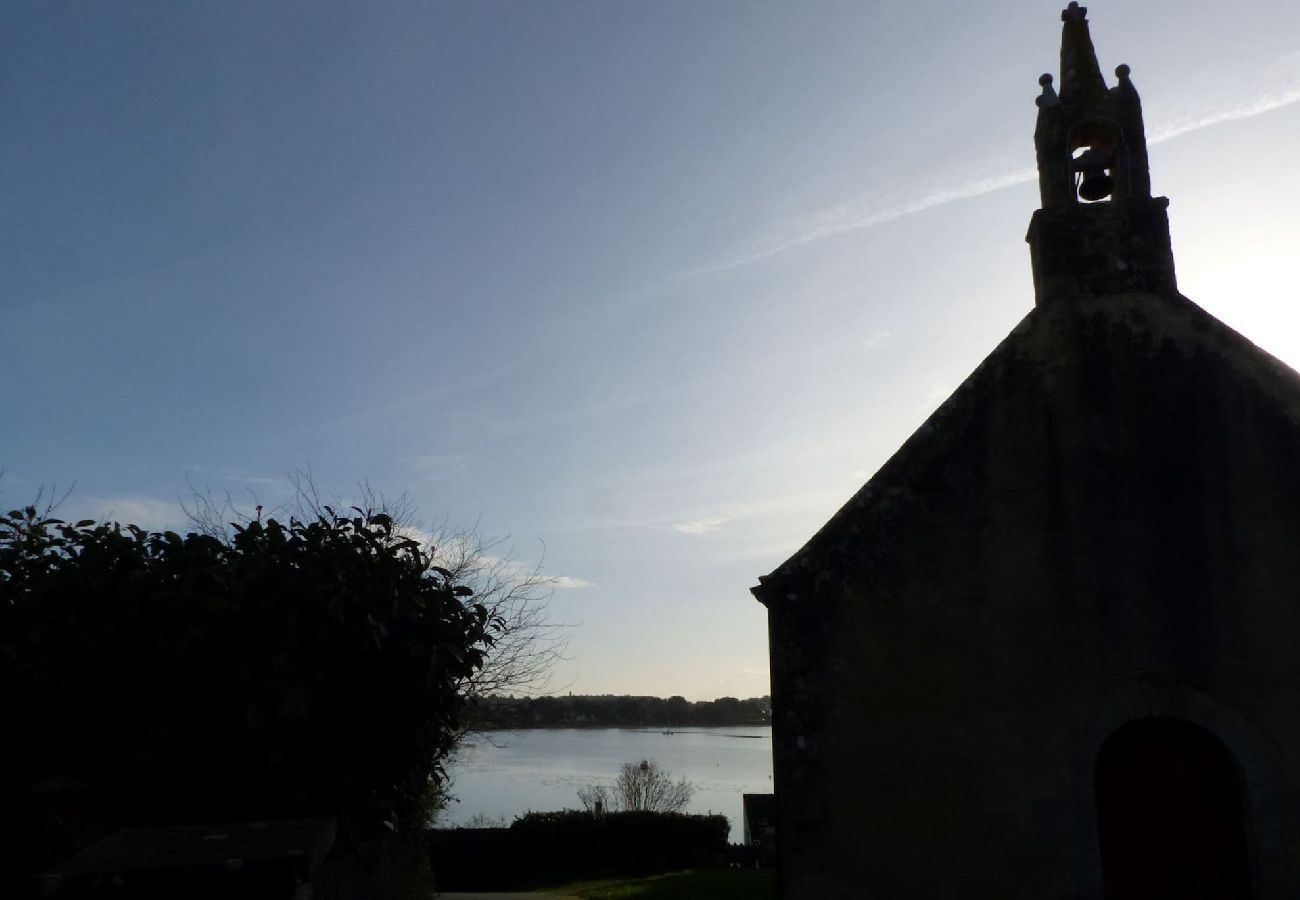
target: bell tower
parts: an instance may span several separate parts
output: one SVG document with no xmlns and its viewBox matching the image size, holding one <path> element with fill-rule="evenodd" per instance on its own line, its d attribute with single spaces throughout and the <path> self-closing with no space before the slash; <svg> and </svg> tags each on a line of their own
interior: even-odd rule
<svg viewBox="0 0 1300 900">
<path fill-rule="evenodd" d="M 1035 136 L 1041 203 L 1030 223 L 1027 240 L 1030 245 L 1037 304 L 1041 305 L 1072 297 L 1141 292 L 1177 294 L 1167 214 L 1168 198 L 1152 196 L 1141 104 L 1126 64 L 1116 67 L 1117 85 L 1108 88 L 1102 76 L 1090 35 L 1086 8 L 1072 1 L 1063 12 L 1059 96 L 1049 73 L 1042 76 Z"/>
</svg>

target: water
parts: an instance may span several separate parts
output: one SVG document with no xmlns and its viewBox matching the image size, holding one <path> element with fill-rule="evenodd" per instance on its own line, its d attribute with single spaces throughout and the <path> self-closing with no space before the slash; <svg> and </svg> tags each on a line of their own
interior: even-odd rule
<svg viewBox="0 0 1300 900">
<path fill-rule="evenodd" d="M 441 828 L 467 824 L 477 816 L 508 823 L 525 812 L 583 808 L 576 794 L 579 787 L 590 784 L 612 784 L 623 763 L 653 760 L 675 777 L 684 776 L 697 788 L 686 811 L 693 813 L 723 813 L 732 822 L 731 841 L 742 841 L 742 794 L 772 791 L 771 727 L 675 728 L 671 734 L 649 729 L 541 729 L 491 733 L 463 746 L 447 769 L 452 779 L 451 794 L 458 799 L 436 821 Z"/>
</svg>

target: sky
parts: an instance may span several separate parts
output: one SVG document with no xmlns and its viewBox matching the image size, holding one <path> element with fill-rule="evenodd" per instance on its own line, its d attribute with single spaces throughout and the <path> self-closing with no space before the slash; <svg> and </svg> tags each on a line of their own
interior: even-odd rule
<svg viewBox="0 0 1300 900">
<path fill-rule="evenodd" d="M 557 579 L 550 615 L 568 626 L 569 648 L 551 683 L 562 692 L 747 697 L 768 692 L 766 614 L 747 589 L 802 546 L 1033 306 L 1025 231 L 1037 201 L 1032 138 L 1039 74 L 1058 71 L 1061 0 L 1002 0 L 999 4 L 662 0 L 658 2 L 35 2 L 8 0 L 0 19 L 0 503 L 25 504 L 42 486 L 73 489 L 60 512 L 183 529 L 191 485 L 252 505 L 284 502 L 294 470 L 347 500 L 361 481 L 390 496 L 408 493 L 426 521 L 476 527 Z M 1144 103 L 1154 193 L 1167 195 L 1180 291 L 1284 361 L 1300 367 L 1300 6 L 1278 0 L 1160 2 L 1091 4 L 1089 18 L 1104 74 L 1127 62 Z"/>
</svg>

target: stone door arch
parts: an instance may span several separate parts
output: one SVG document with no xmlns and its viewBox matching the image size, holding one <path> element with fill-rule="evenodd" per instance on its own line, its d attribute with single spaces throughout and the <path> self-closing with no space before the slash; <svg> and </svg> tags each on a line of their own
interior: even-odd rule
<svg viewBox="0 0 1300 900">
<path fill-rule="evenodd" d="M 1246 900 L 1251 896 L 1242 790 L 1237 765 L 1229 750 L 1205 728 L 1177 718 L 1158 717 L 1135 720 L 1119 728 L 1103 743 L 1096 761 L 1096 798 L 1105 895 L 1108 900 Z"/>
</svg>

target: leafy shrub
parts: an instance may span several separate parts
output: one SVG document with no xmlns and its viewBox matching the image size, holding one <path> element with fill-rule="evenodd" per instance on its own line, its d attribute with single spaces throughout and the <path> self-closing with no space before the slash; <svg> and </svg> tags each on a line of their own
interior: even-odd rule
<svg viewBox="0 0 1300 900">
<path fill-rule="evenodd" d="M 430 787 L 442 778 L 440 761 L 453 744 L 464 702 L 456 686 L 480 666 L 498 623 L 441 569 L 432 566 L 416 542 L 401 538 L 385 514 L 323 515 L 312 521 L 254 521 L 237 529 L 229 542 L 198 534 L 150 533 L 134 526 L 44 519 L 31 507 L 0 516 L 0 694 L 5 722 L 0 729 L 0 774 L 10 800 L 44 778 L 72 778 L 94 787 L 117 824 L 340 815 L 345 834 L 423 829 Z"/>
</svg>

